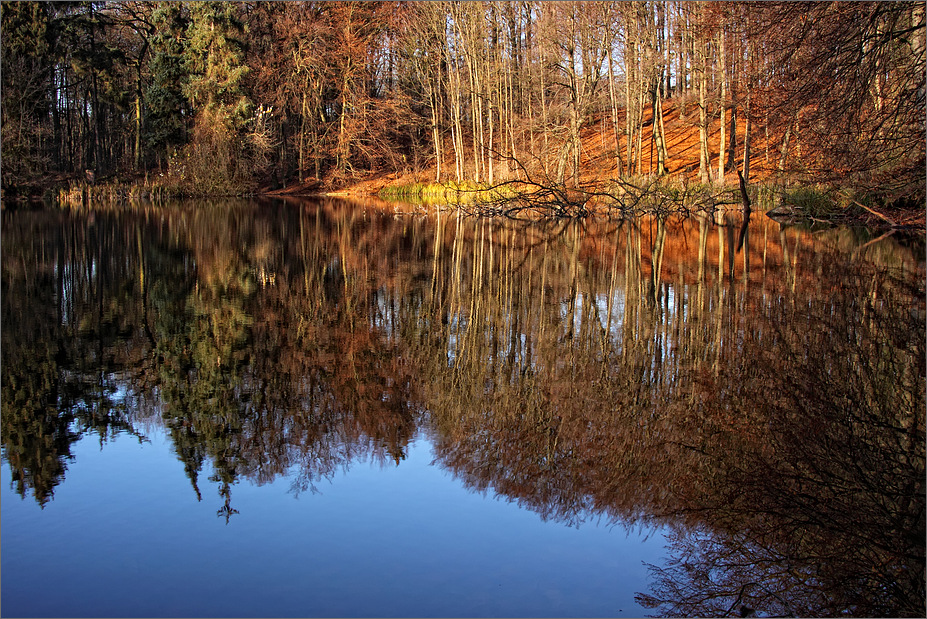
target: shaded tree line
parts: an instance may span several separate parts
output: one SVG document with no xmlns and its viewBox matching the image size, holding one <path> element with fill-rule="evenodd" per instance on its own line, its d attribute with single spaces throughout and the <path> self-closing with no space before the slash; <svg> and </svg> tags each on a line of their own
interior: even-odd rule
<svg viewBox="0 0 927 619">
<path fill-rule="evenodd" d="M 197 2 L 3 2 L 2 9 L 3 192 L 43 187 L 51 179 L 161 173 L 192 192 L 223 193 L 301 182 L 339 184 L 376 172 L 432 171 L 434 179 L 488 183 L 530 177 L 575 184 L 593 159 L 583 141 L 597 134 L 602 150 L 594 162 L 613 176 L 683 174 L 722 184 L 736 167 L 749 179 L 751 167 L 878 187 L 895 198 L 923 195 L 925 81 L 924 2 L 839 2 L 802 5 L 786 2 L 691 3 L 663 0 L 650 2 L 458 3 Z M 674 117 L 698 132 L 698 165 L 693 169 L 669 169 L 668 159 L 685 146 L 668 142 L 665 121 L 671 105 Z"/>
</svg>

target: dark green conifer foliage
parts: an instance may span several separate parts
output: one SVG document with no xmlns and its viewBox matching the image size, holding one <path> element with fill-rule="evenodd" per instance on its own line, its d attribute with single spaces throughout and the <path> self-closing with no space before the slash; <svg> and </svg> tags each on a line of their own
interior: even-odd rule
<svg viewBox="0 0 927 619">
<path fill-rule="evenodd" d="M 48 4 L 43 3 L 3 2 L 0 8 L 2 56 L 2 101 L 0 107 L 2 114 L 2 187 L 5 192 L 15 185 L 28 185 L 41 177 L 47 170 L 48 162 L 43 148 L 49 133 L 46 121 L 49 109 L 48 86 L 51 78 L 52 60 L 50 45 Z"/>
<path fill-rule="evenodd" d="M 183 5 L 171 2 L 163 2 L 152 12 L 152 20 L 155 25 L 155 35 L 151 38 L 150 83 L 145 94 L 146 112 L 146 146 L 155 151 L 158 161 L 163 162 L 170 149 L 183 145 L 187 138 L 187 122 L 190 116 L 190 108 L 181 85 L 186 81 L 187 73 L 184 62 L 184 55 L 186 48 L 186 29 L 189 22 Z"/>
<path fill-rule="evenodd" d="M 184 54 L 184 67 L 188 74 L 184 87 L 185 94 L 197 112 L 204 111 L 229 123 L 230 128 L 240 129 L 247 120 L 253 107 L 246 93 L 245 82 L 249 69 L 245 61 L 244 26 L 235 14 L 235 5 L 223 2 L 200 2 L 190 6 L 190 20 L 187 30 L 187 47 Z"/>
<path fill-rule="evenodd" d="M 253 108 L 244 83 L 249 70 L 245 61 L 244 26 L 236 15 L 237 5 L 223 2 L 203 2 L 190 5 L 189 24 L 186 31 L 187 39 L 183 57 L 183 67 L 188 74 L 182 88 L 195 118 L 192 139 L 179 163 L 180 180 L 192 180 L 198 191 L 222 193 L 235 193 L 247 189 L 254 176 L 249 160 L 246 130 Z"/>
</svg>

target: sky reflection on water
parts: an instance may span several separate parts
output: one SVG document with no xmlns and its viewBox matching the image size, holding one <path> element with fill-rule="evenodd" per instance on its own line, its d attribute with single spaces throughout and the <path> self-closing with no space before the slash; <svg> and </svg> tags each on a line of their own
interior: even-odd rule
<svg viewBox="0 0 927 619">
<path fill-rule="evenodd" d="M 572 527 L 542 519 L 504 500 L 466 490 L 447 472 L 433 465 L 429 441 L 418 439 L 401 465 L 358 462 L 318 486 L 318 492 L 292 493 L 287 477 L 262 486 L 243 481 L 232 488 L 236 513 L 227 523 L 215 513 L 221 502 L 212 482 L 204 490 L 205 500 L 198 502 L 163 432 L 154 432 L 145 444 L 123 433 L 103 446 L 92 435 L 76 443 L 66 481 L 44 509 L 12 492 L 7 466 L 2 470 L 3 570 L 3 608 L 4 616 L 640 616 L 645 612 L 633 599 L 647 575 L 642 561 L 657 562 L 663 552 L 662 535 L 593 523 Z"/>
<path fill-rule="evenodd" d="M 502 616 L 736 615 L 752 607 L 759 616 L 924 615 L 925 271 L 922 238 L 875 238 L 863 231 L 787 228 L 760 216 L 744 229 L 737 218 L 519 222 L 430 215 L 398 216 L 333 199 L 290 204 L 234 202 L 106 212 L 35 211 L 3 213 L 3 552 L 3 610 L 6 615 L 367 616 Z M 743 228 L 743 250 L 733 247 Z"/>
</svg>

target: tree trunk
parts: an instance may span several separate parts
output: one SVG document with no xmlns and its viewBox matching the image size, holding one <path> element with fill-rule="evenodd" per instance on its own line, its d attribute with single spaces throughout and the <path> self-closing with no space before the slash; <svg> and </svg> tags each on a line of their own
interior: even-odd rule
<svg viewBox="0 0 927 619">
<path fill-rule="evenodd" d="M 744 179 L 748 184 L 750 179 L 750 163 L 751 129 L 750 102 L 751 104 L 751 92 L 748 85 L 745 107 L 745 132 L 744 139 L 743 162 L 742 166 Z"/>
<path fill-rule="evenodd" d="M 298 178 L 300 183 L 304 183 L 305 151 L 306 130 L 307 118 L 306 95 L 308 88 L 309 79 L 307 75 L 305 88 L 302 95 L 301 114 L 301 124 L 298 142 L 299 150 Z"/>
<path fill-rule="evenodd" d="M 736 135 L 737 107 L 732 107 L 730 116 L 729 133 L 725 170 L 731 170 L 736 167 L 736 146 L 737 148 Z M 732 99 L 734 98 L 734 94 L 732 91 Z"/>
<path fill-rule="evenodd" d="M 609 94 L 612 119 L 615 142 L 616 173 L 620 178 L 623 174 L 620 152 L 620 139 L 618 113 L 618 105 L 614 82 L 614 65 L 612 47 L 611 29 L 607 28 L 606 40 L 608 63 L 608 72 Z"/>
<path fill-rule="evenodd" d="M 719 107 L 720 129 L 718 170 L 717 182 L 723 186 L 725 179 L 725 151 L 726 143 L 725 126 L 726 98 L 727 94 L 726 87 L 727 83 L 725 49 L 725 36 L 723 24 L 719 33 L 719 53 L 720 67 L 719 71 L 720 85 L 720 96 Z"/>
<path fill-rule="evenodd" d="M 462 160 L 463 154 L 462 124 L 461 119 L 461 94 L 460 73 L 459 68 L 456 63 L 450 62 L 452 68 L 450 77 L 451 87 L 451 100 L 453 121 L 452 128 L 452 134 L 455 158 L 455 173 L 456 181 L 461 182 L 463 175 L 463 164 Z"/>
<path fill-rule="evenodd" d="M 666 151 L 664 133 L 661 87 L 662 81 L 662 71 L 655 81 L 654 91 L 652 97 L 653 129 L 652 134 L 657 152 L 657 173 L 660 177 L 667 173 L 666 164 Z"/>
<path fill-rule="evenodd" d="M 136 94 L 135 107 L 135 121 L 136 127 L 134 143 L 134 159 L 135 169 L 138 170 L 141 168 L 141 132 L 142 122 L 141 99 L 141 92 L 140 88 Z"/>
<path fill-rule="evenodd" d="M 492 105 L 491 98 L 487 105 L 488 119 L 488 140 L 486 146 L 486 163 L 487 181 L 491 186 L 494 182 L 493 157 L 493 143 L 494 131 Z"/>
<path fill-rule="evenodd" d="M 576 65 L 576 54 L 574 48 L 576 44 L 576 16 L 575 9 L 571 12 L 571 28 L 569 56 L 570 102 L 570 132 L 573 166 L 572 174 L 574 186 L 579 186 L 579 171 L 581 155 L 581 140 L 580 131 L 581 125 L 580 112 L 581 96 L 580 75 Z"/>
<path fill-rule="evenodd" d="M 699 168 L 700 182 L 707 185 L 710 181 L 708 139 L 707 101 L 706 103 L 707 89 L 707 55 L 703 41 L 702 47 L 699 51 L 700 53 L 699 89 L 698 93 L 699 99 L 699 153 L 700 157 L 699 164 Z"/>
<path fill-rule="evenodd" d="M 785 168 L 789 148 L 789 144 L 792 130 L 793 122 L 790 122 L 785 132 L 780 149 L 780 158 L 778 164 L 778 171 L 783 172 Z"/>
<path fill-rule="evenodd" d="M 625 129 L 627 156 L 627 172 L 629 175 L 633 173 L 633 149 L 632 145 L 634 141 L 634 117 L 631 106 L 632 97 L 631 90 L 633 67 L 633 56 L 629 56 L 631 46 L 629 42 L 625 49 Z"/>
<path fill-rule="evenodd" d="M 438 120 L 438 108 L 439 104 L 437 100 L 437 92 L 433 91 L 430 95 L 429 99 L 431 104 L 432 138 L 435 152 L 436 168 L 436 173 L 435 182 L 441 183 L 442 161 L 442 143 Z"/>
</svg>

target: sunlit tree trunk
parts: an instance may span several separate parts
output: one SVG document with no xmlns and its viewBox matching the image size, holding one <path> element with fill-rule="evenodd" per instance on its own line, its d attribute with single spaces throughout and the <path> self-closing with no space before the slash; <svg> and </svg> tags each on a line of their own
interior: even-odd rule
<svg viewBox="0 0 927 619">
<path fill-rule="evenodd" d="M 638 77 L 637 84 L 637 101 L 636 103 L 637 113 L 635 130 L 637 138 L 636 145 L 637 174 L 642 174 L 643 152 L 642 148 L 643 144 L 643 114 L 645 102 L 646 80 L 642 58 L 639 55 L 638 60 L 639 64 L 636 68 L 636 72 Z"/>
<path fill-rule="evenodd" d="M 623 167 L 621 157 L 621 147 L 619 123 L 619 111 L 614 76 L 613 41 L 612 37 L 611 16 L 606 21 L 606 44 L 608 63 L 608 78 L 610 109 L 614 134 L 615 146 L 616 175 L 620 177 L 623 175 Z"/>
<path fill-rule="evenodd" d="M 726 134 L 725 119 L 727 87 L 725 32 L 723 23 L 718 33 L 719 59 L 720 66 L 719 69 L 720 93 L 719 108 L 720 130 L 719 150 L 717 182 L 723 186 L 725 179 L 725 171 L 724 167 L 725 161 Z"/>
<path fill-rule="evenodd" d="M 654 138 L 657 154 L 657 175 L 662 176 L 667 173 L 666 162 L 667 155 L 666 150 L 664 132 L 662 97 L 661 92 L 662 72 L 659 72 L 654 89 L 652 110 L 653 118 L 653 140 Z"/>
<path fill-rule="evenodd" d="M 626 35 L 628 39 L 626 43 L 624 56 L 625 68 L 625 125 L 627 173 L 632 175 L 634 162 L 633 154 L 634 132 L 635 123 L 631 105 L 632 103 L 632 97 L 631 86 L 634 82 L 633 71 L 633 55 L 630 53 L 632 49 L 632 45 L 630 41 L 631 34 L 629 30 Z"/>
<path fill-rule="evenodd" d="M 298 177 L 300 183 L 304 182 L 305 158 L 305 149 L 308 113 L 306 102 L 306 92 L 309 87 L 308 83 L 309 79 L 307 75 L 305 86 L 303 90 L 301 101 L 301 124 L 298 141 L 298 146 L 299 150 L 298 157 Z"/>
<path fill-rule="evenodd" d="M 644 25 L 648 32 L 648 41 L 647 70 L 651 100 L 652 132 L 652 145 L 655 149 L 657 158 L 656 174 L 661 177 L 667 173 L 666 162 L 667 158 L 663 117 L 663 98 L 664 72 L 670 72 L 670 67 L 665 56 L 663 29 L 665 25 L 664 6 L 661 1 L 655 4 L 656 14 L 647 11 L 644 16 Z M 653 172 L 651 160 L 651 173 Z"/>
<path fill-rule="evenodd" d="M 710 181 L 708 137 L 707 94 L 707 55 L 704 41 L 702 41 L 699 51 L 698 99 L 699 113 L 699 168 L 700 182 L 707 185 Z"/>
<path fill-rule="evenodd" d="M 778 171 L 782 173 L 785 169 L 789 148 L 790 138 L 791 140 L 792 128 L 795 122 L 790 122 L 785 131 L 780 148 L 780 156 L 778 164 Z"/>
<path fill-rule="evenodd" d="M 429 97 L 431 118 L 431 126 L 432 140 L 435 153 L 435 163 L 436 167 L 435 174 L 435 179 L 439 184 L 441 181 L 443 156 L 442 147 L 442 138 L 439 125 L 438 112 L 439 108 L 438 95 L 436 89 L 429 93 Z"/>
<path fill-rule="evenodd" d="M 750 158 L 751 136 L 751 111 L 750 107 L 751 101 L 751 90 L 748 84 L 745 105 L 744 119 L 745 121 L 743 158 L 742 163 L 743 174 L 745 181 L 749 183 L 750 177 Z"/>
</svg>

